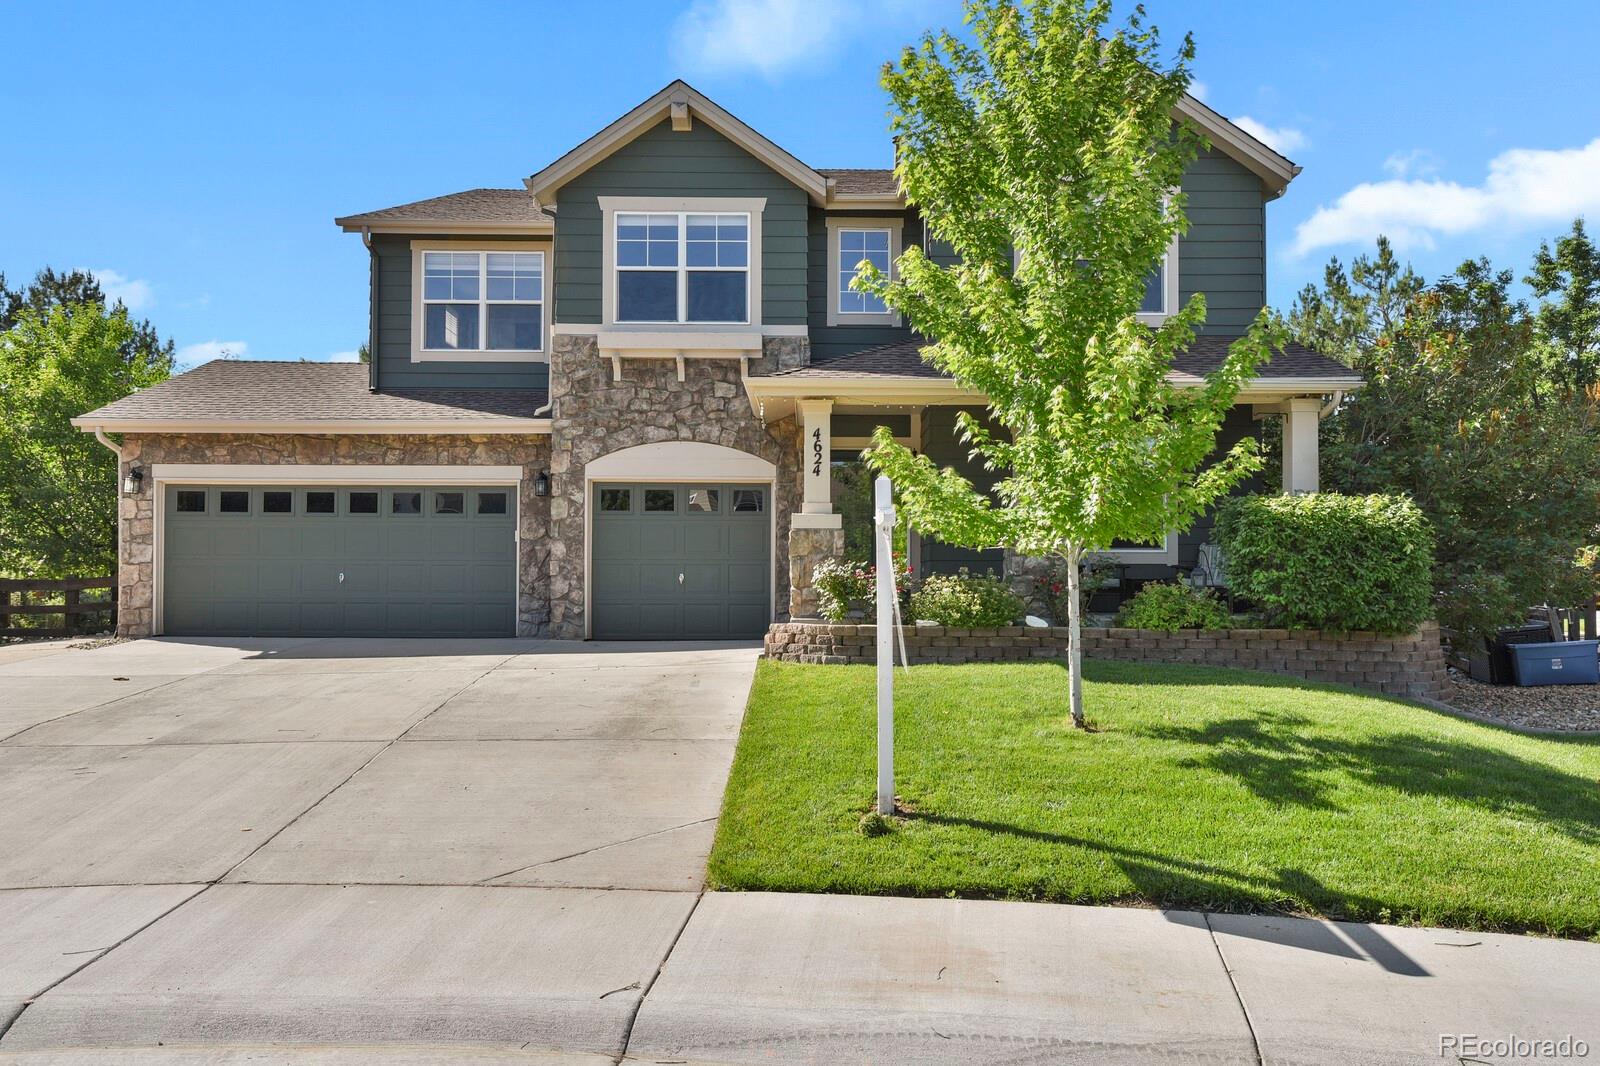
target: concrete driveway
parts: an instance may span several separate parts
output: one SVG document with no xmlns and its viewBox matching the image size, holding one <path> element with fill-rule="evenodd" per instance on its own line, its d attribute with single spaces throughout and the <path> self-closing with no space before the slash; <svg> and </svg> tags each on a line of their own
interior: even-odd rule
<svg viewBox="0 0 1600 1066">
<path fill-rule="evenodd" d="M 336 1061 L 359 1061 L 360 1045 L 412 1045 L 416 1061 L 436 1061 L 425 1048 L 451 1045 L 450 1062 L 477 1048 L 492 1062 L 508 1048 L 558 1048 L 604 1062 L 619 1054 L 641 998 L 695 905 L 758 649 L 745 645 L 580 645 L 526 641 L 260 640 L 148 640 L 78 651 L 63 644 L 0 648 L 0 1043 L 0 1056 L 90 1047 L 161 1048 L 259 1044 L 346 1045 Z M 391 1049 L 372 1061 L 401 1061 Z"/>
</svg>

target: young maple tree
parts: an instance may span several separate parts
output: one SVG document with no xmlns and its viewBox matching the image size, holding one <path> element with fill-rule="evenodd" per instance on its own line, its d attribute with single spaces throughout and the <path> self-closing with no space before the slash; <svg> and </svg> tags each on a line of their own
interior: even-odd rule
<svg viewBox="0 0 1600 1066">
<path fill-rule="evenodd" d="M 880 295 L 930 342 L 923 358 L 986 398 L 997 433 L 964 412 L 959 422 L 961 437 L 999 478 L 991 495 L 898 444 L 880 428 L 869 461 L 892 479 L 911 526 L 953 544 L 1061 558 L 1069 575 L 1069 690 L 1073 722 L 1083 727 L 1079 566 L 1085 555 L 1122 541 L 1153 542 L 1186 525 L 1260 466 L 1253 439 L 1244 440 L 1209 464 L 1218 429 L 1238 392 L 1281 339 L 1281 329 L 1264 312 L 1199 387 L 1179 387 L 1168 378 L 1173 358 L 1190 344 L 1206 313 L 1199 293 L 1156 328 L 1136 318 L 1152 269 L 1186 223 L 1180 181 L 1204 139 L 1172 114 L 1190 82 L 1193 42 L 1186 36 L 1169 68 L 1160 66 L 1158 32 L 1137 11 L 1115 33 L 1105 33 L 1111 4 L 1073 0 L 981 0 L 966 7 L 976 47 L 947 32 L 930 35 L 883 71 L 898 146 L 896 172 L 907 198 L 926 218 L 931 237 L 953 248 L 954 265 L 941 265 L 914 247 L 900 257 L 893 281 L 865 266 L 855 284 Z"/>
</svg>

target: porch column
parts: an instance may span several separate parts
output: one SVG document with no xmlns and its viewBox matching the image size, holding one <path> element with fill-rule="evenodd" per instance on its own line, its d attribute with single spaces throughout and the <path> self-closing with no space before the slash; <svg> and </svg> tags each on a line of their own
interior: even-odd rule
<svg viewBox="0 0 1600 1066">
<path fill-rule="evenodd" d="M 1315 397 L 1297 397 L 1285 401 L 1283 407 L 1282 488 L 1285 493 L 1316 493 L 1319 489 L 1319 415 L 1321 400 Z"/>
<path fill-rule="evenodd" d="M 833 511 L 831 500 L 831 413 L 834 402 L 830 399 L 802 399 L 797 402 L 803 417 L 803 433 L 802 460 L 804 471 L 803 499 L 801 509 L 802 513 L 831 515 Z"/>
<path fill-rule="evenodd" d="M 789 537 L 790 587 L 789 617 L 810 619 L 818 614 L 817 596 L 812 583 L 812 575 L 816 566 L 826 559 L 842 557 L 844 550 L 842 516 L 833 512 L 831 500 L 831 399 L 800 399 L 798 403 L 802 421 L 801 459 L 803 474 L 803 492 L 800 512 L 791 516 Z"/>
</svg>

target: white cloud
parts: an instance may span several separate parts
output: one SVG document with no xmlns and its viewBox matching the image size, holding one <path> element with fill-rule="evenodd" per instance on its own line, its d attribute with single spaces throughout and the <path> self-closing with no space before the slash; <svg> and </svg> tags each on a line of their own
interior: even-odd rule
<svg viewBox="0 0 1600 1066">
<path fill-rule="evenodd" d="M 323 361 L 330 362 L 359 362 L 359 350 L 349 350 L 330 353 Z"/>
<path fill-rule="evenodd" d="M 755 70 L 768 78 L 806 62 L 823 51 L 842 29 L 847 10 L 841 0 L 696 0 L 673 24 L 673 47 L 679 60 L 694 69 L 713 71 Z"/>
<path fill-rule="evenodd" d="M 1188 94 L 1198 100 L 1205 102 L 1209 94 L 1209 85 L 1206 83 L 1197 79 L 1191 81 L 1188 90 Z"/>
<path fill-rule="evenodd" d="M 1512 228 L 1567 222 L 1579 215 L 1600 213 L 1600 141 L 1599 137 L 1583 147 L 1564 149 L 1510 149 L 1491 160 L 1482 185 L 1468 185 L 1431 178 L 1399 178 L 1356 185 L 1330 205 L 1323 205 L 1297 227 L 1293 249 L 1296 255 L 1332 245 L 1369 242 L 1382 233 L 1400 247 L 1434 248 L 1437 237 L 1457 235 L 1495 225 Z"/>
<path fill-rule="evenodd" d="M 770 79 L 803 65 L 821 63 L 840 51 L 853 38 L 891 26 L 902 35 L 889 43 L 892 50 L 911 39 L 906 34 L 928 29 L 930 19 L 949 7 L 930 0 L 875 0 L 865 3 L 842 0 L 694 0 L 672 26 L 672 50 L 675 61 L 693 71 L 716 74 L 754 71 Z"/>
<path fill-rule="evenodd" d="M 1419 148 L 1408 151 L 1391 153 L 1382 164 L 1384 171 L 1397 178 L 1418 178 L 1429 177 L 1437 173 L 1439 166 L 1437 159 L 1429 150 Z"/>
<path fill-rule="evenodd" d="M 130 312 L 137 312 L 149 306 L 154 302 L 152 284 L 146 280 L 130 278 L 118 271 L 109 269 L 93 269 L 89 271 L 99 283 L 109 303 L 114 304 L 119 299 Z"/>
<path fill-rule="evenodd" d="M 249 344 L 241 340 L 210 340 L 182 346 L 178 349 L 175 356 L 177 362 L 186 365 L 193 365 L 219 358 L 249 358 Z"/>
<path fill-rule="evenodd" d="M 1309 140 L 1304 132 L 1292 127 L 1271 127 L 1249 116 L 1239 116 L 1230 120 L 1251 135 L 1280 153 L 1287 154 L 1309 146 Z"/>
</svg>

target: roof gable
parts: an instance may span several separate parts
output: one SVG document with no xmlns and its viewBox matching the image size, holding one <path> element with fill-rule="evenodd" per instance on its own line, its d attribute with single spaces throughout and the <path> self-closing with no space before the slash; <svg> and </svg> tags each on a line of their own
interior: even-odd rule
<svg viewBox="0 0 1600 1066">
<path fill-rule="evenodd" d="M 564 184 L 670 117 L 674 123 L 701 121 L 804 190 L 815 203 L 825 203 L 828 183 L 823 176 L 679 79 L 673 82 L 523 182 L 539 203 L 552 203 L 557 192 Z"/>
</svg>

